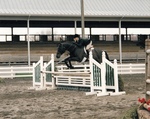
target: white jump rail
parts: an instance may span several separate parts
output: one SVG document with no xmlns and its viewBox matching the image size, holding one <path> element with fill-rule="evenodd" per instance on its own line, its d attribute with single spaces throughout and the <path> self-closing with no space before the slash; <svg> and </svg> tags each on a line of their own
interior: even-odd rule
<svg viewBox="0 0 150 119">
<path fill-rule="evenodd" d="M 117 64 L 118 74 L 145 74 L 145 64 L 143 63 L 124 63 L 120 64 Z M 67 71 L 73 72 L 79 69 L 69 69 L 71 70 L 66 69 L 66 65 L 59 65 L 61 66 L 56 66 L 56 68 L 57 68 L 59 72 L 69 72 Z M 89 70 L 90 65 L 86 64 L 85 65 L 82 69 L 79 70 L 82 71 L 89 71 L 90 69 Z M 75 68 L 78 68 L 84 66 L 80 64 L 81 65 L 75 65 Z"/>
</svg>

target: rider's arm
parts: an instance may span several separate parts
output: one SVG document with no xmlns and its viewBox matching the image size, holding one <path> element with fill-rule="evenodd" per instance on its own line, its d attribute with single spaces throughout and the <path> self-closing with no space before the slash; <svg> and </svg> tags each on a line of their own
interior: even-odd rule
<svg viewBox="0 0 150 119">
<path fill-rule="evenodd" d="M 82 40 L 81 40 L 77 42 L 74 42 L 72 43 L 79 47 L 82 48 L 80 47 L 84 47 L 84 45 Z"/>
<path fill-rule="evenodd" d="M 82 46 L 86 46 L 90 43 L 91 39 L 81 39 L 82 45 Z"/>
</svg>

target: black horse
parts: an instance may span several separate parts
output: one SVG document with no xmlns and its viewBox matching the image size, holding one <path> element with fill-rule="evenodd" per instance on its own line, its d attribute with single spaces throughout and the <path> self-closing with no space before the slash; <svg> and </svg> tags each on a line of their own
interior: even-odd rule
<svg viewBox="0 0 150 119">
<path fill-rule="evenodd" d="M 75 43 L 67 42 L 62 42 L 64 43 L 60 43 L 58 46 L 56 57 L 59 58 L 60 58 L 60 57 L 65 51 L 69 51 L 70 55 L 69 57 L 64 60 L 64 61 L 68 68 L 72 69 L 73 68 L 74 68 L 71 63 L 71 61 L 76 61 L 81 62 L 85 56 L 88 56 L 88 54 L 85 49 L 85 47 L 81 47 L 81 48 L 74 44 Z M 93 57 L 97 62 L 101 63 L 102 61 L 102 53 L 103 51 L 98 48 L 94 48 L 94 50 L 92 50 L 93 56 Z M 109 58 L 107 52 L 105 52 L 106 56 L 106 57 L 109 61 Z M 89 43 L 88 41 L 87 46 Z"/>
</svg>

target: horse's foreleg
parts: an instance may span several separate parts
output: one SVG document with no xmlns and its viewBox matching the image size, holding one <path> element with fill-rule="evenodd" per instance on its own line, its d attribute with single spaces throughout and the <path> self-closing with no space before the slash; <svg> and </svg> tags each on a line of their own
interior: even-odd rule
<svg viewBox="0 0 150 119">
<path fill-rule="evenodd" d="M 70 67 L 70 69 L 74 69 L 73 65 L 72 65 L 71 61 L 78 61 L 79 63 L 79 58 L 77 57 L 70 57 L 68 60 Z"/>
<path fill-rule="evenodd" d="M 70 65 L 68 64 L 68 60 L 66 60 L 64 61 L 68 69 L 69 68 L 70 70 Z"/>
<path fill-rule="evenodd" d="M 68 60 L 70 67 L 70 69 L 74 69 L 74 68 L 71 63 L 71 60 Z"/>
<path fill-rule="evenodd" d="M 70 57 L 68 57 L 68 58 L 64 60 L 64 61 L 66 65 L 69 69 L 73 69 L 74 68 L 71 63 Z"/>
<path fill-rule="evenodd" d="M 74 68 L 71 62 L 72 61 L 78 61 L 80 60 L 76 57 L 69 57 L 63 61 L 65 62 L 65 63 L 68 68 L 73 69 Z"/>
</svg>

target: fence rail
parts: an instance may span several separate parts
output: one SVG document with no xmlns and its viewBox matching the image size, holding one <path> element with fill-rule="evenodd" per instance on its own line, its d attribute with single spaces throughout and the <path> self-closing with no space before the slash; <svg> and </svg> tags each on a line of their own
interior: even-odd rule
<svg viewBox="0 0 150 119">
<path fill-rule="evenodd" d="M 8 78 L 23 77 L 32 77 L 33 75 L 33 66 L 29 67 L 30 66 L 0 66 L 0 78 Z M 118 64 L 118 74 L 141 74 L 145 73 L 145 66 L 144 62 L 143 64 L 134 63 L 136 64 L 131 63 L 129 64 L 125 63 L 127 64 Z M 84 71 L 85 69 L 89 70 L 88 65 L 85 65 Z M 77 65 L 77 67 L 80 67 L 80 65 Z M 59 66 L 58 67 L 58 68 L 60 71 L 61 69 L 59 69 Z M 64 67 L 66 67 L 65 65 Z"/>
<path fill-rule="evenodd" d="M 32 77 L 33 75 L 33 67 L 31 66 L 32 67 L 26 66 L 1 66 L 0 69 L 0 78 L 8 78 L 23 77 Z"/>
<path fill-rule="evenodd" d="M 118 74 L 141 74 L 145 73 L 145 64 L 143 63 L 125 63 L 123 64 L 118 64 L 117 69 L 118 67 Z M 57 67 L 59 71 L 64 71 L 62 72 L 69 71 L 64 69 L 60 69 L 63 68 L 67 67 L 64 65 L 62 66 L 57 66 Z M 89 65 L 84 65 L 85 68 L 83 70 L 87 69 L 88 70 L 89 70 L 88 66 L 89 68 Z M 75 68 L 80 67 L 82 66 L 80 65 L 75 65 Z M 70 71 L 78 70 L 76 69 L 71 69 L 73 70 L 69 70 Z"/>
<path fill-rule="evenodd" d="M 142 64 L 137 64 L 139 63 L 133 64 L 134 63 L 131 63 L 127 64 L 118 64 L 118 74 L 141 74 L 145 73 L 145 64 L 144 63 Z"/>
</svg>

